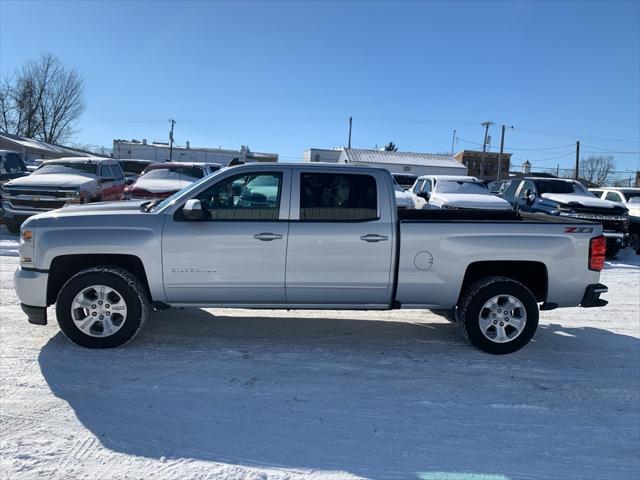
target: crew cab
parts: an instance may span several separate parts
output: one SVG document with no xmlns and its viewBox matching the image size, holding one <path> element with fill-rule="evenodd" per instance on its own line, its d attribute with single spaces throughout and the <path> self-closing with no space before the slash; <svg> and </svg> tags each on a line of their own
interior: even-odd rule
<svg viewBox="0 0 640 480">
<path fill-rule="evenodd" d="M 397 210 L 393 179 L 386 169 L 328 164 L 252 164 L 218 170 L 162 201 L 138 201 L 71 206 L 32 217 L 21 226 L 20 267 L 15 274 L 15 289 L 30 323 L 47 324 L 47 306 L 55 304 L 57 322 L 67 337 L 81 346 L 97 348 L 117 347 L 131 340 L 141 328 L 151 308 L 196 307 L 381 310 L 403 308 L 417 308 L 444 311 L 447 317 L 459 321 L 466 337 L 479 348 L 494 354 L 512 353 L 527 344 L 536 331 L 540 311 L 561 307 L 597 307 L 608 303 L 599 296 L 608 289 L 598 281 L 604 262 L 605 247 L 600 224 L 575 220 L 502 211 Z"/>
<path fill-rule="evenodd" d="M 66 205 L 115 200 L 119 200 L 125 185 L 125 176 L 117 160 L 99 157 L 71 157 L 45 161 L 30 175 L 12 180 L 3 185 L 3 218 L 9 227 L 17 232 L 21 223 L 28 217 L 44 211 L 54 210 Z"/>
<path fill-rule="evenodd" d="M 148 165 L 134 183 L 126 187 L 121 198 L 127 200 L 154 199 L 159 199 L 166 198 L 189 185 L 221 168 L 220 164 L 189 162 L 159 162 Z"/>
<path fill-rule="evenodd" d="M 626 244 L 626 238 L 629 225 L 628 211 L 626 207 L 615 202 L 598 198 L 579 182 L 575 180 L 552 178 L 525 177 L 521 179 L 512 180 L 503 193 L 504 198 L 510 202 L 516 210 L 527 212 L 537 212 L 560 217 L 581 219 L 598 222 L 602 224 L 607 243 L 607 257 L 614 257 Z"/>
<path fill-rule="evenodd" d="M 411 190 L 416 208 L 465 209 L 512 210 L 511 206 L 507 201 L 492 194 L 484 183 L 475 177 L 470 176 L 426 175 L 418 178 L 415 182 Z"/>
</svg>

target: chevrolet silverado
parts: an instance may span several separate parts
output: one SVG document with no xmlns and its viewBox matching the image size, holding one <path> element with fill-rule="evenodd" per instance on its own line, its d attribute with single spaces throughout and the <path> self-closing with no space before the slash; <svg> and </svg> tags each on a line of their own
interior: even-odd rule
<svg viewBox="0 0 640 480">
<path fill-rule="evenodd" d="M 150 310 L 172 307 L 203 307 L 317 309 L 382 309 L 415 308 L 443 311 L 449 319 L 458 321 L 470 342 L 488 353 L 503 354 L 521 349 L 535 334 L 540 310 L 574 306 L 595 307 L 608 303 L 598 297 L 608 289 L 598 281 L 604 264 L 605 242 L 600 223 L 520 213 L 513 211 L 397 210 L 393 178 L 385 169 L 324 164 L 248 164 L 219 170 L 162 201 L 104 203 L 71 206 L 33 216 L 21 228 L 20 266 L 15 275 L 16 291 L 31 324 L 47 324 L 47 306 L 55 304 L 57 323 L 69 339 L 82 346 L 96 348 L 116 347 L 130 341 L 141 328 Z"/>
</svg>

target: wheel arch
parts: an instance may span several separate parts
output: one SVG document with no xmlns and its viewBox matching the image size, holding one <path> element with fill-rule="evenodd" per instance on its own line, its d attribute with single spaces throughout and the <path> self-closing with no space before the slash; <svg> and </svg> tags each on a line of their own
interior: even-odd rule
<svg viewBox="0 0 640 480">
<path fill-rule="evenodd" d="M 521 283 L 532 292 L 537 302 L 542 303 L 546 301 L 548 290 L 548 272 L 545 264 L 541 262 L 531 261 L 480 261 L 469 264 L 465 272 L 464 278 L 458 296 L 458 302 L 468 287 L 480 279 L 491 276 L 500 276 L 510 278 Z"/>
<path fill-rule="evenodd" d="M 129 272 L 140 280 L 150 298 L 151 296 L 147 275 L 142 260 L 138 257 L 134 255 L 122 254 L 74 254 L 72 255 L 61 255 L 54 258 L 51 263 L 49 270 L 49 275 L 47 285 L 47 306 L 55 303 L 59 292 L 63 285 L 73 276 L 86 268 L 102 266 L 114 266 L 119 267 Z"/>
</svg>

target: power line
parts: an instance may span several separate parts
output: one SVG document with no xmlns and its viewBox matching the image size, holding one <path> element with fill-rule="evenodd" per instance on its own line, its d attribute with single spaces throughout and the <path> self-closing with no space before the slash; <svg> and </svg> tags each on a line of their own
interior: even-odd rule
<svg viewBox="0 0 640 480">
<path fill-rule="evenodd" d="M 517 129 L 524 132 L 537 133 L 566 137 L 584 139 L 591 139 L 610 142 L 614 142 L 629 143 L 640 144 L 640 141 L 632 140 L 627 140 L 597 137 L 580 135 L 560 133 L 541 130 L 521 128 Z"/>
</svg>

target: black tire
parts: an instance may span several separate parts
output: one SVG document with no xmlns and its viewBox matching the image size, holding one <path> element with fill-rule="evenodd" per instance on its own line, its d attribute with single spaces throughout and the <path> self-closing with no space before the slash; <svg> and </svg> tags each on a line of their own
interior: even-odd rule
<svg viewBox="0 0 640 480">
<path fill-rule="evenodd" d="M 148 315 L 150 302 L 145 287 L 138 278 L 122 268 L 109 266 L 99 266 L 83 270 L 75 275 L 65 283 L 58 295 L 56 307 L 57 320 L 62 331 L 71 341 L 81 346 L 89 348 L 112 348 L 122 346 L 134 338 L 142 327 Z M 122 319 L 117 331 L 111 335 L 103 336 L 95 336 L 86 333 L 81 330 L 74 319 L 75 310 L 72 314 L 72 306 L 76 295 L 94 285 L 109 287 L 121 296 L 119 302 L 124 302 L 126 309 L 126 316 Z M 92 322 L 96 327 L 105 326 L 97 319 L 99 323 Z M 114 319 L 117 312 L 108 312 L 114 314 Z"/>
<path fill-rule="evenodd" d="M 20 231 L 21 223 L 23 222 L 11 221 L 7 221 L 6 226 L 7 230 L 11 233 L 14 234 L 18 234 Z"/>
<path fill-rule="evenodd" d="M 463 326 L 463 333 L 470 343 L 487 353 L 496 354 L 507 354 L 515 352 L 525 346 L 533 337 L 537 329 L 539 317 L 538 305 L 534 295 L 526 286 L 508 277 L 492 276 L 479 280 L 468 287 L 462 295 L 458 307 L 457 314 Z M 504 343 L 500 343 L 487 337 L 482 331 L 480 324 L 481 312 L 485 312 L 484 306 L 490 299 L 502 296 L 511 296 L 518 300 L 522 305 L 526 314 L 526 320 L 522 329 L 518 330 L 508 323 L 504 324 L 504 332 L 508 328 L 514 338 L 508 341 L 508 334 Z M 499 325 L 495 327 L 488 326 L 497 330 Z M 516 335 L 517 331 L 521 332 Z"/>
</svg>

